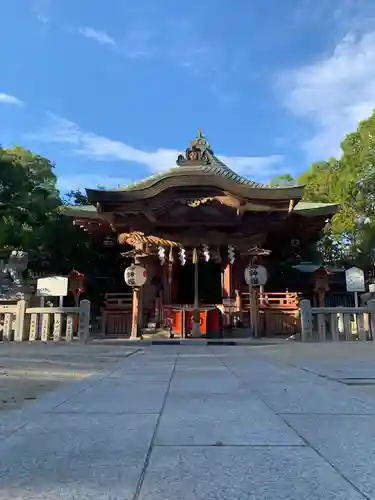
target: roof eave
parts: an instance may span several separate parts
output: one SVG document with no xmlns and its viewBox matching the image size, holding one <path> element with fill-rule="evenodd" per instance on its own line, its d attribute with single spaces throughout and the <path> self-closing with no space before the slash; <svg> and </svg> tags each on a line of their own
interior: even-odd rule
<svg viewBox="0 0 375 500">
<path fill-rule="evenodd" d="M 298 205 L 296 208 L 295 206 L 294 212 L 304 217 L 325 216 L 329 216 L 333 217 L 340 209 L 342 207 L 338 204 L 328 204 L 325 206 L 308 208 L 304 208 L 298 209 Z"/>
<path fill-rule="evenodd" d="M 77 206 L 69 206 L 63 205 L 65 206 L 60 207 L 59 212 L 64 215 L 71 217 L 77 218 L 94 219 L 101 219 L 100 215 L 97 211 L 95 207 L 91 205 Z"/>
<path fill-rule="evenodd" d="M 93 204 L 99 203 L 114 202 L 127 202 L 136 201 L 153 197 L 166 190 L 181 187 L 191 188 L 200 187 L 215 187 L 242 197 L 250 199 L 289 200 L 299 201 L 303 195 L 304 186 L 272 187 L 258 187 L 250 185 L 238 183 L 230 179 L 217 176 L 213 174 L 198 174 L 193 175 L 192 172 L 182 172 L 179 176 L 168 174 L 160 178 L 156 181 L 140 188 L 107 190 L 93 189 L 85 189 L 89 200 Z"/>
</svg>

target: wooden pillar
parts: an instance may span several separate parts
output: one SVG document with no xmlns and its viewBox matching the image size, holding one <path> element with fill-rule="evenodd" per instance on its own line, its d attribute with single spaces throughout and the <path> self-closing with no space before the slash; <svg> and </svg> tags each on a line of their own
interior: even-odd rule
<svg viewBox="0 0 375 500">
<path fill-rule="evenodd" d="M 172 293 L 173 271 L 173 248 L 171 247 L 169 252 L 168 259 L 168 263 L 166 281 L 165 301 L 167 304 L 171 304 L 172 300 Z"/>
<path fill-rule="evenodd" d="M 235 304 L 236 312 L 241 312 L 242 307 L 241 294 L 239 289 L 235 290 Z"/>
<path fill-rule="evenodd" d="M 237 314 L 237 316 L 241 322 L 242 324 L 243 322 L 242 303 L 242 299 L 240 290 L 236 289 L 235 292 L 235 310 Z"/>
<path fill-rule="evenodd" d="M 248 292 L 249 292 L 249 306 L 250 322 L 249 322 L 251 329 L 252 334 L 255 338 L 259 336 L 259 294 L 257 288 L 252 286 L 251 280 L 250 280 Z M 250 257 L 249 260 L 249 265 L 251 268 L 254 264 L 254 258 Z"/>
<path fill-rule="evenodd" d="M 139 289 L 140 288 L 136 287 L 133 289 L 133 293 L 132 314 L 132 323 L 131 334 L 131 338 L 134 339 L 138 337 L 139 319 L 139 310 L 140 306 L 139 299 Z"/>
<path fill-rule="evenodd" d="M 253 335 L 256 339 L 259 335 L 259 307 L 258 292 L 256 288 L 252 286 L 250 301 L 251 319 L 251 323 Z"/>
<path fill-rule="evenodd" d="M 224 298 L 228 298 L 232 297 L 232 282 L 233 268 L 231 263 L 228 263 L 225 268 L 224 270 L 223 289 L 222 293 Z"/>
<path fill-rule="evenodd" d="M 198 253 L 196 249 L 194 249 L 193 254 L 194 276 L 194 303 L 193 318 L 192 333 L 192 337 L 199 337 L 201 334 L 200 321 L 199 298 L 199 258 Z"/>
<path fill-rule="evenodd" d="M 138 335 L 144 326 L 144 304 L 145 300 L 144 299 L 145 293 L 144 286 L 143 286 L 139 288 L 138 297 Z"/>
</svg>

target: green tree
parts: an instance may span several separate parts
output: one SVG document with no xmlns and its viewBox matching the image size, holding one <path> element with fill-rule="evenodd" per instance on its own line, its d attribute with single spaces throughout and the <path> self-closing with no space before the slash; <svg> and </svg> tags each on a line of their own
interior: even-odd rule
<svg viewBox="0 0 375 500">
<path fill-rule="evenodd" d="M 64 201 L 67 204 L 81 206 L 88 205 L 90 204 L 86 194 L 82 193 L 83 192 L 79 189 L 75 190 L 72 190 L 67 193 L 64 197 Z"/>
<path fill-rule="evenodd" d="M 275 176 L 269 181 L 269 185 L 273 187 L 293 185 L 295 184 L 295 180 L 294 179 L 290 174 L 287 173 L 285 174 Z"/>
<path fill-rule="evenodd" d="M 329 161 L 314 163 L 309 170 L 305 171 L 297 180 L 297 183 L 305 186 L 303 200 L 311 202 L 321 202 L 325 203 L 336 202 L 338 198 L 336 187 L 336 183 L 339 171 L 339 163 L 332 157 Z"/>
<path fill-rule="evenodd" d="M 43 157 L 32 153 L 26 149 L 17 146 L 9 149 L 0 148 L 0 207 L 1 212 L 0 229 L 0 247 L 7 249 L 29 249 L 37 251 L 43 243 L 44 228 L 55 218 L 57 208 L 61 202 L 56 185 L 56 177 L 53 172 L 54 166 L 50 161 Z"/>
<path fill-rule="evenodd" d="M 361 122 L 355 132 L 348 134 L 341 144 L 342 154 L 338 160 L 332 158 L 327 161 L 314 164 L 296 180 L 305 185 L 304 200 L 313 202 L 340 203 L 341 209 L 327 226 L 320 244 L 320 249 L 327 261 L 347 261 L 361 265 L 368 265 L 374 263 L 375 235 L 375 112 L 370 118 Z"/>
<path fill-rule="evenodd" d="M 63 203 L 59 195 L 56 177 L 54 173 L 54 164 L 46 158 L 35 154 L 24 148 L 16 146 L 8 149 L 0 148 L 0 249 L 7 251 L 15 249 L 21 249 L 29 252 L 29 269 L 34 270 L 45 270 L 64 274 L 70 271 L 73 267 L 81 268 L 86 267 L 95 260 L 95 251 L 91 246 L 90 235 L 73 226 L 71 218 L 60 216 L 60 208 Z M 87 198 L 80 191 L 68 193 L 68 198 L 77 204 L 87 204 Z"/>
</svg>

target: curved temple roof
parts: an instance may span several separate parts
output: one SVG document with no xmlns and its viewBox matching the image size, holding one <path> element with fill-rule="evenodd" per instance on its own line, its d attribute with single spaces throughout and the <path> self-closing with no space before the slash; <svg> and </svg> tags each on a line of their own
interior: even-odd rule
<svg viewBox="0 0 375 500">
<path fill-rule="evenodd" d="M 197 138 L 191 141 L 184 155 L 179 155 L 176 162 L 177 166 L 151 176 L 121 188 L 111 190 L 87 189 L 87 194 L 91 203 L 109 200 L 108 198 L 129 200 L 145 198 L 156 195 L 167 188 L 181 186 L 187 187 L 200 186 L 216 186 L 224 190 L 232 191 L 241 196 L 246 197 L 277 199 L 293 199 L 297 201 L 302 197 L 303 189 L 301 185 L 281 187 L 273 187 L 252 181 L 236 173 L 215 156 L 207 140 L 199 129 Z"/>
</svg>

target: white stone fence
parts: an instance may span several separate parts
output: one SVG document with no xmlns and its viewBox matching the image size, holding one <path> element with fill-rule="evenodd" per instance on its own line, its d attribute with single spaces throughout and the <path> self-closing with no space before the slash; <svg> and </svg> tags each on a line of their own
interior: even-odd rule
<svg viewBox="0 0 375 500">
<path fill-rule="evenodd" d="M 311 307 L 310 300 L 301 300 L 300 304 L 301 326 L 301 340 L 305 342 L 312 341 L 351 341 L 355 340 L 364 341 L 373 341 L 375 336 L 375 300 L 370 300 L 366 307 L 350 308 L 352 307 Z"/>
<path fill-rule="evenodd" d="M 87 342 L 89 338 L 90 322 L 90 301 L 86 300 L 82 300 L 78 307 L 27 307 L 27 302 L 21 299 L 17 304 L 11 305 L 0 305 L 0 339 L 3 341 L 39 341 L 46 342 L 51 340 L 57 342 L 63 341 L 70 342 L 75 339 L 75 330 L 80 341 Z"/>
</svg>

